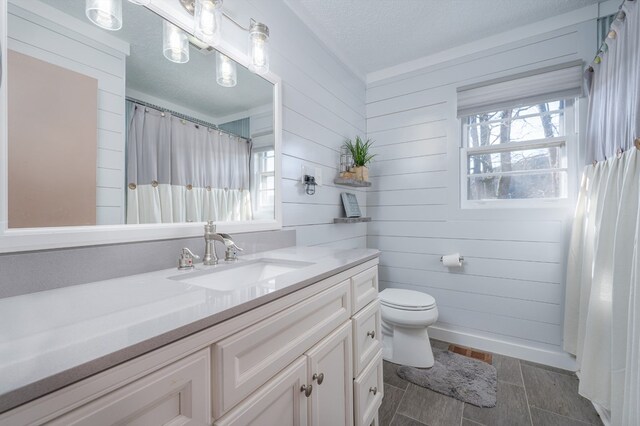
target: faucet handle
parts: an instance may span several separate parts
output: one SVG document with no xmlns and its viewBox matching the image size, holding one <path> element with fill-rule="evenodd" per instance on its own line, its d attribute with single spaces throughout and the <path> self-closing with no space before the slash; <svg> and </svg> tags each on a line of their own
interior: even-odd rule
<svg viewBox="0 0 640 426">
<path fill-rule="evenodd" d="M 185 270 L 194 268 L 193 261 L 195 259 L 199 259 L 200 257 L 192 252 L 187 248 L 182 248 L 180 256 L 178 260 L 178 270 Z"/>
<path fill-rule="evenodd" d="M 233 261 L 237 260 L 237 253 L 243 251 L 243 249 L 237 246 L 233 241 L 225 239 L 226 250 L 225 253 L 225 261 Z"/>
</svg>

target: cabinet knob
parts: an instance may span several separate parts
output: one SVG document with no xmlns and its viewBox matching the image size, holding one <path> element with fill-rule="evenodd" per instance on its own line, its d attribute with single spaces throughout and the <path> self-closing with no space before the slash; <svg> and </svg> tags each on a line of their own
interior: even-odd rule
<svg viewBox="0 0 640 426">
<path fill-rule="evenodd" d="M 373 340 L 375 337 L 375 330 L 367 332 L 367 336 L 370 336 Z"/>
<path fill-rule="evenodd" d="M 310 397 L 310 396 L 312 392 L 313 388 L 311 384 L 307 385 L 302 385 L 300 389 L 301 392 L 305 392 L 304 393 L 306 397 Z"/>
<path fill-rule="evenodd" d="M 378 391 L 377 388 L 378 387 L 371 387 L 369 390 L 369 392 L 373 393 L 374 397 L 376 395 Z"/>
<path fill-rule="evenodd" d="M 320 374 L 314 373 L 312 379 L 318 382 L 316 383 L 319 385 L 321 385 L 324 379 L 324 373 L 318 373 Z"/>
</svg>

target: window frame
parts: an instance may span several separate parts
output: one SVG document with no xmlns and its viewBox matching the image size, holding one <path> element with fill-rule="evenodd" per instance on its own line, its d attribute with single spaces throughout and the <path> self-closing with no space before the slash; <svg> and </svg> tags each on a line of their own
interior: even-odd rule
<svg viewBox="0 0 640 426">
<path fill-rule="evenodd" d="M 502 209 L 551 208 L 566 208 L 572 204 L 573 194 L 571 189 L 572 179 L 576 166 L 575 157 L 577 150 L 577 110 L 578 98 L 569 98 L 550 99 L 544 102 L 551 102 L 561 100 L 565 100 L 564 115 L 565 136 L 515 142 L 498 146 L 469 147 L 469 138 L 466 121 L 471 115 L 459 117 L 459 128 L 461 133 L 459 163 L 460 192 L 459 197 L 461 209 L 486 209 L 497 208 Z M 554 146 L 564 146 L 566 154 L 566 167 L 555 169 L 545 169 L 543 170 L 566 172 L 567 187 L 566 192 L 566 197 L 550 198 L 495 199 L 473 200 L 468 200 L 468 155 L 506 152 L 527 149 L 552 147 Z M 514 102 L 513 107 L 522 107 L 522 103 Z M 518 175 L 518 170 L 507 174 Z M 533 173 L 540 170 L 532 170 Z M 495 174 L 505 175 L 499 172 Z"/>
</svg>

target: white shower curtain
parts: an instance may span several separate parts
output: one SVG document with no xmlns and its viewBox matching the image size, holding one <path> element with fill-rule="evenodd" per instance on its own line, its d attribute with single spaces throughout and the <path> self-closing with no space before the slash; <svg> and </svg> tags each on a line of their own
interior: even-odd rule
<svg viewBox="0 0 640 426">
<path fill-rule="evenodd" d="M 250 220 L 252 215 L 251 205 L 249 164 L 251 147 L 244 139 L 204 127 L 148 107 L 135 105 L 130 123 L 127 141 L 127 224 L 150 223 L 166 223 L 216 221 L 235 221 Z"/>
<path fill-rule="evenodd" d="M 598 161 L 595 165 L 585 166 L 573 227 L 568 260 L 564 332 L 564 349 L 576 355 L 580 374 L 579 392 L 610 413 L 612 425 L 640 425 L 640 287 L 638 274 L 640 225 L 640 154 L 634 144 L 640 133 L 640 26 L 638 1 L 626 1 L 622 8 L 625 18 L 616 20 L 612 27 L 617 37 L 607 39 L 607 48 L 600 64 L 592 64 L 593 72 L 590 76 L 589 108 L 586 139 L 588 161 Z"/>
</svg>

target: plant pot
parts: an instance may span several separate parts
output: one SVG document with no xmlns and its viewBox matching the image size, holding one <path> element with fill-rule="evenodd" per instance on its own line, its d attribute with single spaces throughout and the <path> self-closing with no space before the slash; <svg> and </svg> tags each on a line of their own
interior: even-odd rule
<svg viewBox="0 0 640 426">
<path fill-rule="evenodd" d="M 356 180 L 364 181 L 368 181 L 368 176 L 369 178 L 368 172 L 368 168 L 365 166 L 358 166 L 356 167 L 355 168 L 355 175 Z"/>
</svg>

